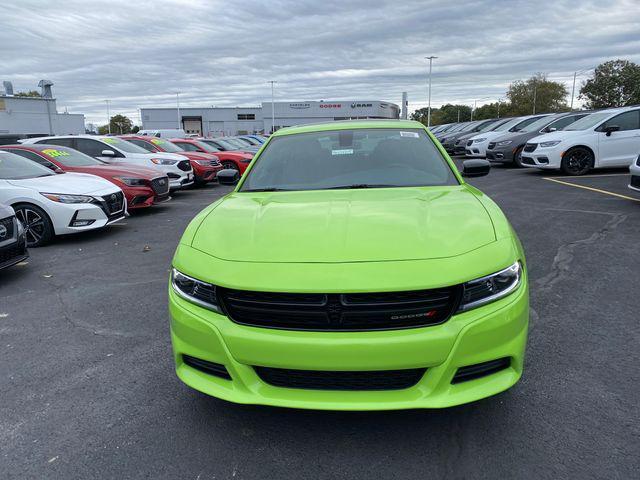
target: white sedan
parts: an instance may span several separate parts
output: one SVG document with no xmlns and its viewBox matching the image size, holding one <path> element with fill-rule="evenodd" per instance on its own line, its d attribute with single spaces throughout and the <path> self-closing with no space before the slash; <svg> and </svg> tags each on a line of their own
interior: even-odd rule
<svg viewBox="0 0 640 480">
<path fill-rule="evenodd" d="M 0 203 L 14 207 L 17 217 L 25 227 L 28 246 L 33 247 L 44 245 L 56 235 L 68 234 L 100 228 L 124 218 L 127 214 L 126 201 L 122 190 L 110 182 L 97 176 L 75 173 L 56 174 L 47 168 L 17 155 L 6 152 L 0 152 Z"/>
</svg>

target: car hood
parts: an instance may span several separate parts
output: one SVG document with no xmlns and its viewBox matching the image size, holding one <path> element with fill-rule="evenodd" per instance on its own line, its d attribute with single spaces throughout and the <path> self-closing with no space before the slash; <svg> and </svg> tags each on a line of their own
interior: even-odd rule
<svg viewBox="0 0 640 480">
<path fill-rule="evenodd" d="M 8 180 L 9 184 L 25 188 L 30 188 L 42 193 L 73 194 L 93 194 L 107 192 L 115 192 L 120 189 L 103 178 L 88 174 L 76 173 L 64 173 L 35 178 L 14 180 Z"/>
<path fill-rule="evenodd" d="M 562 131 L 558 131 L 536 136 L 529 139 L 529 143 L 538 143 L 541 141 L 553 141 L 560 140 L 560 141 L 579 136 L 583 135 L 586 133 L 593 133 L 593 130 L 578 130 L 572 131 L 564 130 Z"/>
<path fill-rule="evenodd" d="M 475 140 L 480 138 L 484 138 L 486 140 L 493 140 L 493 139 L 506 134 L 509 132 L 506 132 L 488 131 L 490 132 L 479 133 L 469 137 L 468 140 Z"/>
<path fill-rule="evenodd" d="M 288 192 L 233 193 L 223 199 L 202 221 L 191 243 L 192 247 L 221 259 L 248 262 L 302 262 L 325 263 L 404 260 L 442 258 L 460 255 L 495 241 L 495 235 L 491 218 L 481 203 L 466 185 L 449 187 L 438 187 Z"/>
<path fill-rule="evenodd" d="M 514 146 L 526 141 L 533 137 L 541 135 L 539 132 L 510 132 L 494 138 L 491 140 L 497 143 L 503 141 L 510 140 Z"/>
</svg>

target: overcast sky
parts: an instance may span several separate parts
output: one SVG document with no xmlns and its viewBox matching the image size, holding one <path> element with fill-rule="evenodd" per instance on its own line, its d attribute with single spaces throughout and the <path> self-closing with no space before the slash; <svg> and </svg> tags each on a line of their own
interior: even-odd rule
<svg viewBox="0 0 640 480">
<path fill-rule="evenodd" d="M 385 100 L 400 104 L 402 91 L 408 91 L 411 109 L 427 105 L 427 55 L 437 55 L 433 68 L 432 104 L 489 102 L 503 96 L 509 83 L 541 71 L 571 88 L 573 71 L 591 68 L 607 59 L 622 58 L 640 62 L 640 5 L 637 0 L 581 1 L 478 1 L 273 0 L 267 1 L 165 0 L 108 0 L 3 0 L 0 6 L 0 80 L 13 80 L 15 90 L 34 89 L 41 78 L 52 79 L 59 110 L 86 114 L 87 122 L 106 123 L 105 99 L 111 99 L 111 113 L 125 113 L 138 123 L 138 107 L 175 106 L 175 92 L 180 91 L 181 106 L 251 106 L 270 99 L 269 80 L 276 80 L 276 100 L 290 101 L 339 99 Z"/>
</svg>

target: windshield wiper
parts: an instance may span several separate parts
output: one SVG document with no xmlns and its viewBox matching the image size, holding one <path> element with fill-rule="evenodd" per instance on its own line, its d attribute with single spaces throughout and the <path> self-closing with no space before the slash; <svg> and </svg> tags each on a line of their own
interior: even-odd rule
<svg viewBox="0 0 640 480">
<path fill-rule="evenodd" d="M 290 191 L 292 190 L 275 187 L 267 187 L 263 188 L 259 188 L 253 189 L 240 190 L 243 192 L 267 192 L 286 191 Z"/>
<path fill-rule="evenodd" d="M 377 188 L 385 188 L 398 187 L 397 185 L 383 184 L 368 184 L 362 183 L 364 184 L 354 184 L 338 186 L 330 187 L 327 189 L 356 189 Z"/>
</svg>

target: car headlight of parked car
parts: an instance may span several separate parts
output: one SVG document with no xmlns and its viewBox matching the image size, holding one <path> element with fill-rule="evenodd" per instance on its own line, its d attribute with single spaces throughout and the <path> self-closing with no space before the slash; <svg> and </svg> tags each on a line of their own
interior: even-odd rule
<svg viewBox="0 0 640 480">
<path fill-rule="evenodd" d="M 175 292 L 181 297 L 190 302 L 218 313 L 223 313 L 217 300 L 216 290 L 216 286 L 196 279 L 180 272 L 174 268 L 172 270 L 171 283 Z"/>
<path fill-rule="evenodd" d="M 506 146 L 511 144 L 512 142 L 513 144 L 512 140 L 507 140 L 503 141 L 497 142 L 497 146 Z"/>
<path fill-rule="evenodd" d="M 507 268 L 493 274 L 470 281 L 465 283 L 462 301 L 460 306 L 460 310 L 465 311 L 478 307 L 505 297 L 515 290 L 520 284 L 522 276 L 522 267 L 519 260 Z"/>
<path fill-rule="evenodd" d="M 552 141 L 542 142 L 538 145 L 542 148 L 548 148 L 556 146 L 561 143 L 561 140 L 555 140 L 557 141 Z"/>
<path fill-rule="evenodd" d="M 473 142 L 474 143 L 480 143 L 486 140 L 487 139 L 483 137 L 483 138 L 474 139 Z"/>
<path fill-rule="evenodd" d="M 179 161 L 175 160 L 167 159 L 154 158 L 150 160 L 157 165 L 173 165 L 177 163 Z"/>
<path fill-rule="evenodd" d="M 47 193 L 39 192 L 44 196 L 50 200 L 55 202 L 68 204 L 89 203 L 93 202 L 94 198 L 90 196 L 84 195 L 57 194 L 53 193 Z"/>
<path fill-rule="evenodd" d="M 122 177 L 116 176 L 112 178 L 120 181 L 125 184 L 129 186 L 146 186 L 146 182 L 144 179 L 127 177 Z"/>
<path fill-rule="evenodd" d="M 199 165 L 207 166 L 211 166 L 213 161 L 214 160 L 195 160 L 195 164 L 196 163 Z"/>
</svg>

